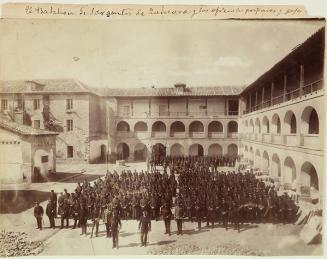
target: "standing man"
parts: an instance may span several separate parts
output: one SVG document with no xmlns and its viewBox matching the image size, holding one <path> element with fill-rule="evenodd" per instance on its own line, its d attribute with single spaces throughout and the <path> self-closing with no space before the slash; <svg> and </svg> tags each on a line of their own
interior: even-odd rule
<svg viewBox="0 0 327 259">
<path fill-rule="evenodd" d="M 56 229 L 55 228 L 55 206 L 52 200 L 50 199 L 49 198 L 48 203 L 46 209 L 46 215 L 48 216 L 50 224 L 50 228 Z"/>
<path fill-rule="evenodd" d="M 65 199 L 63 205 L 62 204 L 61 215 L 61 229 L 64 228 L 64 222 L 66 219 L 66 228 L 70 227 L 69 226 L 70 207 L 68 203 L 68 199 Z"/>
<path fill-rule="evenodd" d="M 181 205 L 181 202 L 178 202 L 176 207 L 175 208 L 175 218 L 177 225 L 177 235 L 183 235 L 182 229 L 183 213 L 183 209 Z"/>
<path fill-rule="evenodd" d="M 40 206 L 39 202 L 35 202 L 34 212 L 34 216 L 36 219 L 38 228 L 37 226 L 37 230 L 38 229 L 42 230 L 42 219 L 44 212 L 43 208 L 44 207 Z"/>
<path fill-rule="evenodd" d="M 111 206 L 109 203 L 104 211 L 103 216 L 103 222 L 105 223 L 106 229 L 107 238 L 110 238 L 111 236 L 111 228 L 110 224 L 112 213 Z"/>
<path fill-rule="evenodd" d="M 142 215 L 140 219 L 139 226 L 139 230 L 141 230 L 141 246 L 147 246 L 147 242 L 148 232 L 151 231 L 151 220 L 148 214 L 147 210 L 143 210 Z"/>
<path fill-rule="evenodd" d="M 79 223 L 81 227 L 82 232 L 81 235 L 85 234 L 86 237 L 87 233 L 87 210 L 86 206 L 82 203 L 80 204 L 79 219 Z"/>
<path fill-rule="evenodd" d="M 51 190 L 50 197 L 50 199 L 53 204 L 54 208 L 54 213 L 55 211 L 54 217 L 57 217 L 57 194 L 53 191 L 55 190 Z"/>
<path fill-rule="evenodd" d="M 120 219 L 119 219 L 117 211 L 114 210 L 110 221 L 113 244 L 113 247 L 111 248 L 119 248 L 119 243 L 118 245 L 119 239 L 119 231 L 122 225 Z"/>
<path fill-rule="evenodd" d="M 171 219 L 172 213 L 170 208 L 166 202 L 165 202 L 163 206 L 161 208 L 161 214 L 163 218 L 165 225 L 165 234 L 167 234 L 171 235 L 170 228 L 171 223 Z"/>
<path fill-rule="evenodd" d="M 90 238 L 94 237 L 93 236 L 93 232 L 95 227 L 95 235 L 97 238 L 98 234 L 99 227 L 100 215 L 100 206 L 96 204 L 95 205 L 93 209 L 92 216 L 93 226 L 92 224 L 91 236 Z"/>
</svg>

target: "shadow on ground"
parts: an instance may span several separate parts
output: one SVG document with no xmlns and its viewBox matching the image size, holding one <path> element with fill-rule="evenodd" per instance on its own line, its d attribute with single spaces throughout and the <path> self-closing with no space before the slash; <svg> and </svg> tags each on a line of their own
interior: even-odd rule
<svg viewBox="0 0 327 259">
<path fill-rule="evenodd" d="M 54 182 L 63 181 L 61 182 L 70 183 L 76 183 L 81 182 L 81 183 L 85 180 L 89 181 L 93 181 L 104 175 L 102 175 L 96 174 L 98 175 L 90 174 L 72 173 L 68 173 L 56 172 L 51 174 L 47 181 Z"/>
<path fill-rule="evenodd" d="M 50 192 L 45 192 L 33 190 L 8 190 L 4 191 L 0 191 L 0 212 L 1 214 L 12 213 L 19 213 L 31 208 L 34 206 L 34 202 L 37 201 L 42 202 L 48 199 L 49 197 Z"/>
</svg>

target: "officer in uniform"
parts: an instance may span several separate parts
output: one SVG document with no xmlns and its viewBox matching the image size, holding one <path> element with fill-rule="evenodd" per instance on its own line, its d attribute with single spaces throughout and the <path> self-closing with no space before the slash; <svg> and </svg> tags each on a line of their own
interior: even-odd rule
<svg viewBox="0 0 327 259">
<path fill-rule="evenodd" d="M 53 204 L 54 208 L 55 215 L 54 216 L 56 219 L 57 215 L 57 194 L 53 191 L 55 190 L 51 190 L 50 195 L 50 199 Z"/>
<path fill-rule="evenodd" d="M 70 207 L 68 203 L 68 199 L 65 199 L 63 205 L 62 204 L 61 215 L 61 230 L 64 226 L 64 222 L 66 219 L 66 228 L 70 227 L 69 226 L 69 219 L 70 211 Z"/>
<path fill-rule="evenodd" d="M 149 216 L 148 217 L 148 212 L 147 210 L 143 210 L 142 215 L 139 222 L 139 230 L 141 230 L 141 246 L 147 246 L 148 234 L 149 231 L 151 231 L 151 220 Z"/>
<path fill-rule="evenodd" d="M 37 226 L 37 230 L 38 229 L 42 230 L 42 219 L 44 212 L 43 207 L 38 203 L 40 202 L 35 202 L 34 212 L 34 216 L 36 219 L 38 228 Z"/>
<path fill-rule="evenodd" d="M 167 203 L 163 203 L 165 204 L 161 207 L 161 214 L 163 218 L 165 225 L 165 234 L 167 234 L 171 235 L 170 229 L 172 213 L 170 208 Z"/>
<path fill-rule="evenodd" d="M 46 209 L 46 215 L 48 216 L 50 224 L 50 228 L 56 229 L 55 228 L 55 206 L 52 200 L 50 199 L 49 198 L 48 203 Z"/>
<path fill-rule="evenodd" d="M 121 227 L 121 222 L 119 217 L 117 211 L 113 211 L 112 218 L 111 216 L 110 222 L 112 237 L 113 243 L 113 247 L 111 248 L 115 248 L 118 249 L 119 247 L 119 243 L 118 245 L 119 239 L 119 231 Z"/>
<path fill-rule="evenodd" d="M 181 201 L 180 200 L 177 204 L 177 206 L 175 208 L 175 218 L 177 225 L 177 235 L 183 235 L 182 229 L 183 217 L 183 209 L 181 205 Z"/>
<path fill-rule="evenodd" d="M 103 216 L 103 222 L 105 223 L 106 229 L 107 238 L 110 238 L 111 236 L 111 227 L 110 225 L 112 213 L 111 205 L 109 203 L 104 211 Z"/>
<path fill-rule="evenodd" d="M 81 235 L 85 234 L 86 237 L 87 233 L 87 220 L 88 216 L 87 213 L 87 209 L 85 205 L 85 204 L 81 203 L 83 204 L 80 204 L 79 218 L 79 222 L 81 227 L 82 232 Z"/>
<path fill-rule="evenodd" d="M 100 216 L 100 209 L 101 209 L 99 205 L 96 204 L 93 209 L 92 215 L 92 219 L 93 223 L 91 233 L 91 239 L 93 236 L 93 232 L 95 227 L 95 234 L 96 238 L 98 235 L 99 226 Z"/>
</svg>

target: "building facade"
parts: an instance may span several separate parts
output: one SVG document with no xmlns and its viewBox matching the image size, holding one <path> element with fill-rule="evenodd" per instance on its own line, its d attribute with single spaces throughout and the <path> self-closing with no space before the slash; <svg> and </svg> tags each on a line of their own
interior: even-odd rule
<svg viewBox="0 0 327 259">
<path fill-rule="evenodd" d="M 1 112 L 11 120 L 32 126 L 36 129 L 42 129 L 59 132 L 56 141 L 56 159 L 75 159 L 91 163 L 98 162 L 106 162 L 108 158 L 121 159 L 132 161 L 145 161 L 154 147 L 159 146 L 163 147 L 167 155 L 177 156 L 181 155 L 210 156 L 240 154 L 244 162 L 279 179 L 286 187 L 300 191 L 310 188 L 322 194 L 324 178 L 325 102 L 323 74 L 324 62 L 325 29 L 323 28 L 293 50 L 284 58 L 250 85 L 246 87 L 189 87 L 183 84 L 177 84 L 173 87 L 166 88 L 92 89 L 75 80 L 55 80 L 13 81 L 0 83 Z"/>
</svg>

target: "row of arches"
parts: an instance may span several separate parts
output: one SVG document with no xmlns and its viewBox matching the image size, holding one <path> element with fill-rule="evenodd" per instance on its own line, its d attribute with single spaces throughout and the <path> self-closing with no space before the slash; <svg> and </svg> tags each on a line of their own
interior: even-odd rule
<svg viewBox="0 0 327 259">
<path fill-rule="evenodd" d="M 283 183 L 290 185 L 294 183 L 295 181 L 299 183 L 303 186 L 312 187 L 319 191 L 319 182 L 318 175 L 316 169 L 312 163 L 308 161 L 303 162 L 300 168 L 301 172 L 300 173 L 296 171 L 296 165 L 293 158 L 290 156 L 288 156 L 282 161 L 277 153 L 273 153 L 271 157 L 269 157 L 268 152 L 263 150 L 262 154 L 259 149 L 254 150 L 252 146 L 251 147 L 245 146 L 244 149 L 244 154 L 248 159 L 251 165 L 259 168 L 265 171 L 270 171 L 270 175 L 273 177 L 280 177 Z"/>
<path fill-rule="evenodd" d="M 219 121 L 211 121 L 208 126 L 208 133 L 223 133 L 224 131 L 223 124 Z M 190 133 L 197 133 L 204 132 L 204 124 L 200 121 L 194 121 L 190 123 L 188 128 Z M 174 121 L 170 126 L 170 133 L 181 132 L 186 132 L 186 127 L 184 123 L 180 121 Z M 161 121 L 157 121 L 153 123 L 151 128 L 152 132 L 166 132 L 167 128 L 166 124 Z M 147 123 L 143 121 L 138 121 L 134 126 L 134 132 L 148 132 L 148 127 Z M 130 125 L 125 121 L 120 121 L 117 125 L 116 130 L 119 132 L 131 132 Z M 238 123 L 235 121 L 229 121 L 227 125 L 227 131 L 230 133 L 238 133 Z"/>
<path fill-rule="evenodd" d="M 193 156 L 204 156 L 204 148 L 201 144 L 195 143 L 187 147 L 186 147 L 179 143 L 175 143 L 169 147 L 170 155 L 173 156 L 182 156 L 186 155 L 186 150 L 188 147 L 188 155 Z M 142 143 L 137 143 L 134 148 L 134 161 L 145 161 L 150 151 L 146 145 Z M 130 156 L 130 146 L 123 141 L 116 146 L 116 150 L 118 159 L 128 159 Z M 213 143 L 208 148 L 208 156 L 219 156 L 223 155 L 223 149 L 221 145 L 217 143 Z M 233 156 L 238 154 L 238 146 L 233 143 L 227 146 L 227 155 Z M 159 149 L 167 152 L 167 148 L 161 143 L 154 144 L 160 146 Z M 165 155 L 167 154 L 162 154 Z"/>
<path fill-rule="evenodd" d="M 296 116 L 293 111 L 287 111 L 283 119 L 283 125 L 281 122 L 281 118 L 276 112 L 272 117 L 270 121 L 267 116 L 264 116 L 260 122 L 259 118 L 247 120 L 244 122 L 247 132 L 254 133 L 268 133 L 281 134 L 282 131 L 286 134 L 297 134 L 299 128 L 301 129 L 301 133 L 306 134 L 319 134 L 319 118 L 316 110 L 311 106 L 307 106 L 303 111 L 300 118 L 300 121 L 297 120 Z M 300 125 L 301 127 L 297 127 Z"/>
</svg>

